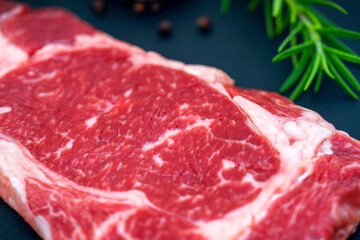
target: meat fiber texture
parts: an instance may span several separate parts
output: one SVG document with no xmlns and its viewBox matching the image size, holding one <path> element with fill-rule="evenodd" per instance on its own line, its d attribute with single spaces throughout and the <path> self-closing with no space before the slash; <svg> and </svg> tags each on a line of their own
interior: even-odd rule
<svg viewBox="0 0 360 240">
<path fill-rule="evenodd" d="M 298 106 L 276 93 L 237 88 L 226 74 L 215 68 L 179 63 L 117 40 L 93 28 L 65 10 L 54 8 L 31 10 L 27 5 L 0 1 L 0 196 L 13 208 L 45 239 L 275 239 L 344 239 L 355 230 L 360 214 L 360 143 L 332 126 L 313 111 Z"/>
</svg>

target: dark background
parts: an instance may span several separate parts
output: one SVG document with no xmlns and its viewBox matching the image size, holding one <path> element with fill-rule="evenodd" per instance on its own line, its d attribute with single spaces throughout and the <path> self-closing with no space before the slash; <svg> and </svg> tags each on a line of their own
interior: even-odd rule
<svg viewBox="0 0 360 240">
<path fill-rule="evenodd" d="M 261 89 L 269 91 L 276 91 L 292 69 L 290 61 L 272 63 L 271 60 L 284 36 L 281 36 L 270 42 L 266 37 L 263 15 L 263 9 L 259 8 L 255 13 L 247 13 L 246 8 L 247 0 L 233 0 L 233 5 L 228 15 L 224 16 L 219 13 L 219 6 L 220 0 L 179 0 L 170 4 L 157 13 L 137 14 L 133 13 L 131 8 L 116 0 L 106 2 L 107 7 L 104 16 L 98 16 L 93 13 L 90 7 L 90 1 L 82 0 L 28 0 L 27 2 L 34 8 L 49 6 L 58 6 L 65 7 L 96 27 L 115 37 L 145 49 L 157 52 L 168 58 L 182 61 L 186 63 L 210 65 L 224 70 L 236 81 L 236 85 L 241 87 Z M 328 121 L 334 124 L 336 128 L 347 132 L 356 139 L 360 139 L 360 101 L 354 101 L 331 79 L 325 78 L 318 94 L 314 94 L 312 89 L 302 96 L 296 103 L 302 106 L 316 111 Z M 39 239 L 36 233 L 23 221 L 21 217 L 0 199 L 0 239 Z M 321 8 L 326 15 L 341 26 L 353 30 L 360 31 L 360 1 L 348 0 L 338 1 L 350 14 L 345 16 L 334 10 L 326 8 Z M 198 17 L 205 14 L 212 18 L 214 26 L 210 34 L 200 34 L 197 30 L 195 22 Z M 168 38 L 160 37 L 157 32 L 157 24 L 164 19 L 168 19 L 173 23 L 174 31 L 172 36 Z M 360 41 L 344 41 L 360 54 Z M 360 68 L 348 65 L 358 79 L 360 79 Z M 360 239 L 360 228 L 358 232 L 350 236 L 351 240 Z"/>
</svg>

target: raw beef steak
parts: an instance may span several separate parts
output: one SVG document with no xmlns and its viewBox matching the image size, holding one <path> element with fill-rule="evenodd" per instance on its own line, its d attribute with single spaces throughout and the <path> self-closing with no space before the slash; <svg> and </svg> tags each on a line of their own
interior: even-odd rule
<svg viewBox="0 0 360 240">
<path fill-rule="evenodd" d="M 57 8 L 33 10 L 24 5 L 1 1 L 0 9 L 0 195 L 12 207 L 45 239 L 275 239 L 344 239 L 354 231 L 359 220 L 360 206 L 360 143 L 332 126 L 315 113 L 296 105 L 275 93 L 237 88 L 226 74 L 214 68 L 182 64 L 122 42 L 94 29 L 68 12 Z"/>
</svg>

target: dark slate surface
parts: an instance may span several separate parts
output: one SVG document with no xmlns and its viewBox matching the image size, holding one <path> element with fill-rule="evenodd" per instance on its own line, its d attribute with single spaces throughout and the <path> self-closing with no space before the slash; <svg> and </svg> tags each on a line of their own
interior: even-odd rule
<svg viewBox="0 0 360 240">
<path fill-rule="evenodd" d="M 33 8 L 49 6 L 61 6 L 70 10 L 86 21 L 115 37 L 149 50 L 158 52 L 168 58 L 194 64 L 203 64 L 217 67 L 228 73 L 236 82 L 237 86 L 260 89 L 271 91 L 276 91 L 292 69 L 289 62 L 271 63 L 272 57 L 276 54 L 276 50 L 283 37 L 278 38 L 273 41 L 267 41 L 264 26 L 262 8 L 252 14 L 246 12 L 246 1 L 235 0 L 232 8 L 228 16 L 221 16 L 218 11 L 219 0 L 180 0 L 156 14 L 137 15 L 118 1 L 107 1 L 107 13 L 102 18 L 94 15 L 89 6 L 89 1 L 81 0 L 29 0 L 27 1 Z M 360 102 L 353 101 L 343 92 L 333 80 L 326 79 L 317 95 L 310 92 L 298 99 L 297 104 L 316 111 L 339 129 L 346 131 L 354 138 L 360 139 Z M 39 238 L 17 213 L 0 200 L 0 239 L 35 239 Z M 334 10 L 324 9 L 328 16 L 341 26 L 354 30 L 360 31 L 360 2 L 351 0 L 338 1 L 349 11 L 349 16 L 344 16 Z M 198 33 L 195 24 L 196 17 L 204 14 L 208 15 L 214 20 L 214 27 L 212 32 L 206 35 Z M 158 22 L 163 19 L 171 20 L 174 26 L 174 34 L 169 38 L 162 38 L 158 36 L 156 29 Z M 346 41 L 354 50 L 360 53 L 360 41 Z M 360 68 L 350 66 L 356 76 L 360 79 Z M 360 239 L 360 228 L 358 232 L 350 236 L 351 240 Z"/>
</svg>

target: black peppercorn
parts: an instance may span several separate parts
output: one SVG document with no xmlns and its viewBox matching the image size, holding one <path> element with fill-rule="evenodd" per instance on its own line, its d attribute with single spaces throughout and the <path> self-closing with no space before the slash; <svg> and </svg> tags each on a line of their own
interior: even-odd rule
<svg viewBox="0 0 360 240">
<path fill-rule="evenodd" d="M 172 34 L 173 28 L 172 24 L 171 22 L 167 20 L 165 20 L 161 21 L 158 25 L 158 31 L 160 35 L 165 36 L 170 36 Z"/>
<path fill-rule="evenodd" d="M 105 10 L 105 2 L 102 0 L 92 0 L 91 2 L 91 6 L 94 13 L 100 15 L 104 14 Z"/>
<path fill-rule="evenodd" d="M 154 12 L 158 12 L 160 10 L 161 6 L 159 2 L 156 1 L 152 3 L 151 6 L 151 10 Z"/>
<path fill-rule="evenodd" d="M 200 32 L 206 33 L 207 32 L 211 31 L 212 27 L 212 19 L 211 21 L 210 17 L 206 16 L 202 16 L 198 18 L 196 22 L 198 28 Z"/>
<path fill-rule="evenodd" d="M 143 13 L 145 10 L 145 4 L 142 2 L 137 2 L 133 4 L 133 11 L 136 13 Z"/>
</svg>

